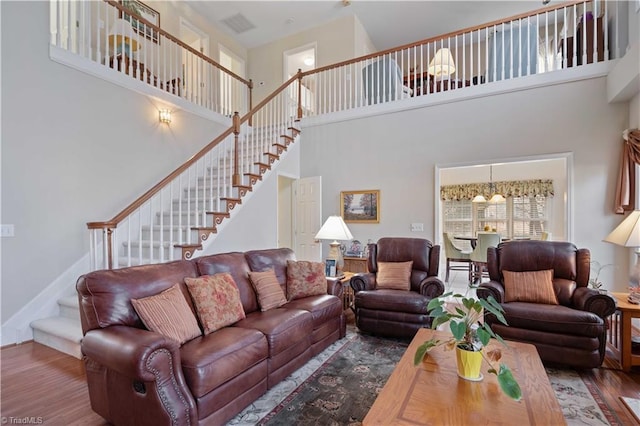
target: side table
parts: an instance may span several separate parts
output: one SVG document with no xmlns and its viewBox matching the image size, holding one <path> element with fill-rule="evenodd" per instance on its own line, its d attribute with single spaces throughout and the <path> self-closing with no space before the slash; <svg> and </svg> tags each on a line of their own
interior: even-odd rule
<svg viewBox="0 0 640 426">
<path fill-rule="evenodd" d="M 340 280 L 343 285 L 344 290 L 343 295 L 343 309 L 346 310 L 352 308 L 354 300 L 354 293 L 349 283 L 350 279 L 356 274 L 354 272 L 350 272 L 344 271 L 343 273 L 344 277 Z"/>
<path fill-rule="evenodd" d="M 608 337 L 608 344 L 609 348 L 620 362 L 623 371 L 629 372 L 632 366 L 640 365 L 640 353 L 633 353 L 632 348 L 632 337 L 633 331 L 632 318 L 640 318 L 640 305 L 630 304 L 627 299 L 629 293 L 610 293 L 617 300 L 617 311 L 609 318 Z"/>
</svg>

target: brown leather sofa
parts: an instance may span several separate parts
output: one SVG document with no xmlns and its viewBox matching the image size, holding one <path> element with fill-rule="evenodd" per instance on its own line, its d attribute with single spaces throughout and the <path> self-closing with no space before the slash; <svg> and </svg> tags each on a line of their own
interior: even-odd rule
<svg viewBox="0 0 640 426">
<path fill-rule="evenodd" d="M 354 292 L 354 307 L 357 327 L 362 331 L 379 335 L 395 337 L 413 337 L 420 328 L 428 328 L 431 324 L 431 318 L 428 314 L 427 307 L 429 301 L 444 293 L 444 283 L 438 278 L 440 245 L 433 245 L 429 240 L 416 238 L 388 237 L 379 239 L 377 243 L 369 244 L 368 273 L 358 274 L 351 278 L 350 284 Z M 379 262 L 406 262 L 413 261 L 410 279 L 410 290 L 378 288 L 377 279 L 379 268 Z"/>
<path fill-rule="evenodd" d="M 582 368 L 600 367 L 604 359 L 606 347 L 606 318 L 616 310 L 615 299 L 588 287 L 590 268 L 590 253 L 588 249 L 578 249 L 573 243 L 549 241 L 512 241 L 488 248 L 487 258 L 490 281 L 481 283 L 477 290 L 478 297 L 487 299 L 490 294 L 502 305 L 508 326 L 503 325 L 491 314 L 485 312 L 484 320 L 503 338 L 533 344 L 544 362 L 567 365 Z M 553 270 L 552 284 L 558 304 L 536 303 L 529 301 L 518 301 L 506 302 L 504 271 L 519 272 Z"/>
<path fill-rule="evenodd" d="M 184 261 L 91 272 L 80 277 L 77 283 L 84 337 L 81 345 L 86 371 L 92 409 L 114 425 L 222 425 L 280 381 L 332 343 L 345 336 L 346 326 L 342 303 L 343 285 L 336 279 L 327 279 L 327 294 L 294 300 L 279 308 L 261 312 L 252 286 L 248 278 L 248 271 L 263 271 L 273 267 L 281 287 L 286 285 L 286 261 L 295 259 L 292 251 L 287 248 L 218 254 Z M 130 300 L 157 294 L 179 282 L 191 305 L 183 278 L 214 274 L 220 272 L 230 272 L 238 287 L 246 318 L 232 325 L 193 339 L 180 346 L 175 341 L 145 329 Z"/>
</svg>

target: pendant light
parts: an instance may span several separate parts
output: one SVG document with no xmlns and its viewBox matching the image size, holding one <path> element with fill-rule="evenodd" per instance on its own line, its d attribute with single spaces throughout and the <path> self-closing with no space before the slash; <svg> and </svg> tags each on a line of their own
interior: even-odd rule
<svg viewBox="0 0 640 426">
<path fill-rule="evenodd" d="M 495 191 L 494 185 L 492 179 L 492 165 L 490 165 L 490 173 L 489 192 L 492 196 L 488 202 L 491 203 L 497 203 L 504 202 L 505 198 L 500 194 Z M 473 198 L 472 202 L 474 203 L 487 202 L 486 198 L 482 194 L 478 194 Z"/>
</svg>

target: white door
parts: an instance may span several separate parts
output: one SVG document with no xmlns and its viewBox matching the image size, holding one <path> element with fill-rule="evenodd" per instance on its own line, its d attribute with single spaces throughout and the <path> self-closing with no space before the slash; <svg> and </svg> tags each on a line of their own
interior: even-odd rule
<svg viewBox="0 0 640 426">
<path fill-rule="evenodd" d="M 295 250 L 296 258 L 300 260 L 317 261 L 322 261 L 322 244 L 314 238 L 322 224 L 321 181 L 321 176 L 302 178 L 297 181 L 295 196 Z"/>
<path fill-rule="evenodd" d="M 199 105 L 210 107 L 211 101 L 209 94 L 210 86 L 209 82 L 210 70 L 211 65 L 199 57 L 183 49 L 183 76 L 184 94 L 187 99 Z M 209 57 L 209 36 L 204 32 L 183 18 L 180 18 L 180 37 L 183 42 L 191 47 L 205 56 Z"/>
<path fill-rule="evenodd" d="M 248 106 L 244 95 L 246 92 L 242 83 L 225 73 L 220 73 L 219 85 L 221 112 L 225 115 L 231 116 L 235 111 L 239 112 L 241 116 L 248 111 Z M 219 44 L 219 63 L 230 71 L 243 78 L 245 77 L 245 61 L 221 44 Z"/>
</svg>

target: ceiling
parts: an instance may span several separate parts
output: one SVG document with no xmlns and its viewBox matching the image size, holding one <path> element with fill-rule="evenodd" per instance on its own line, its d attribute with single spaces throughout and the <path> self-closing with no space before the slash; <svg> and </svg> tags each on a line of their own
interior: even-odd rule
<svg viewBox="0 0 640 426">
<path fill-rule="evenodd" d="M 543 7 L 542 1 L 513 0 L 491 1 L 478 0 L 466 1 L 455 0 L 445 1 L 386 1 L 366 0 L 278 1 L 274 0 L 248 1 L 189 1 L 190 6 L 213 24 L 217 28 L 225 32 L 247 48 L 253 48 L 339 18 L 354 15 L 359 19 L 378 51 L 405 44 L 533 10 Z M 239 33 L 224 23 L 232 17 L 233 23 L 236 27 L 255 27 Z"/>
</svg>

